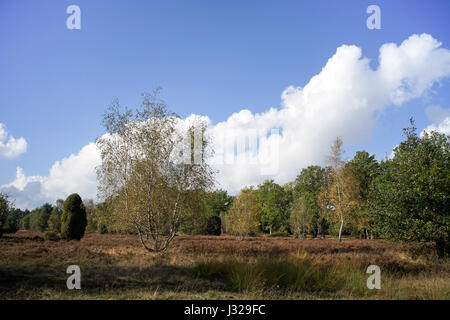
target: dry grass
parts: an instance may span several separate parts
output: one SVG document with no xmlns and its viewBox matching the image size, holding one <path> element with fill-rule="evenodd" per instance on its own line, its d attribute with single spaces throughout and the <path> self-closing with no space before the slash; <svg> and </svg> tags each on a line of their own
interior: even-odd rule
<svg viewBox="0 0 450 320">
<path fill-rule="evenodd" d="M 311 239 L 303 240 L 286 237 L 255 237 L 241 242 L 230 236 L 177 236 L 167 253 L 161 254 L 150 254 L 141 248 L 135 236 L 88 234 L 80 241 L 43 241 L 41 233 L 24 231 L 0 239 L 0 299 L 64 299 L 68 298 L 85 299 L 250 299 L 380 299 L 450 299 L 450 264 L 448 260 L 439 260 L 434 256 L 432 246 L 420 246 L 416 244 L 398 244 L 380 240 L 367 240 L 345 239 L 341 244 L 334 239 Z M 382 290 L 367 290 L 365 282 L 368 276 L 365 271 L 369 264 L 379 265 L 382 271 Z M 82 290 L 67 290 L 65 282 L 68 276 L 65 271 L 70 264 L 80 265 L 82 272 Z"/>
</svg>

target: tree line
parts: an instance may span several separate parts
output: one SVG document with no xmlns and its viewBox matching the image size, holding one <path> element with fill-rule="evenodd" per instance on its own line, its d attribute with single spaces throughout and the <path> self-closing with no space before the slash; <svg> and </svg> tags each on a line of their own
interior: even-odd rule
<svg viewBox="0 0 450 320">
<path fill-rule="evenodd" d="M 281 186 L 269 179 L 255 188 L 245 188 L 236 198 L 226 216 L 225 223 L 229 232 L 243 238 L 247 235 L 258 232 L 292 234 L 297 237 L 323 237 L 335 234 L 340 242 L 343 234 L 370 239 L 383 238 L 401 241 L 411 241 L 434 242 L 439 255 L 447 255 L 450 249 L 450 201 L 449 197 L 450 183 L 450 151 L 449 136 L 435 132 L 418 134 L 412 119 L 410 128 L 404 128 L 404 140 L 394 149 L 392 157 L 378 162 L 374 156 L 365 151 L 357 151 L 354 157 L 348 161 L 343 160 L 342 139 L 337 138 L 331 148 L 326 167 L 312 166 L 303 169 L 294 181 Z"/>
<path fill-rule="evenodd" d="M 204 134 L 206 124 L 199 120 L 189 123 L 185 131 L 180 133 L 178 116 L 168 111 L 165 103 L 157 98 L 157 92 L 143 95 L 141 110 L 122 109 L 117 100 L 106 110 L 103 121 L 107 134 L 96 141 L 101 153 L 102 163 L 97 169 L 101 202 L 96 204 L 91 200 L 79 201 L 85 216 L 87 232 L 136 234 L 142 246 L 149 251 L 165 251 L 177 233 L 216 235 L 226 233 L 238 236 L 242 241 L 247 236 L 262 233 L 272 236 L 292 235 L 298 238 L 336 236 L 340 242 L 345 235 L 369 239 L 380 238 L 404 241 L 434 242 L 440 256 L 450 252 L 450 177 L 449 136 L 435 132 L 419 134 L 411 118 L 411 127 L 404 129 L 404 139 L 393 151 L 393 156 L 378 162 L 374 156 L 363 150 L 357 152 L 352 159 L 346 160 L 343 155 L 343 141 L 337 137 L 332 145 L 325 166 L 312 165 L 302 169 L 294 181 L 280 185 L 269 179 L 259 185 L 246 187 L 235 197 L 222 190 L 211 190 L 214 183 L 214 174 L 206 160 L 211 153 L 209 137 L 203 137 L 200 146 L 195 147 L 195 132 Z M 0 224 L 6 232 L 19 228 L 62 233 L 65 202 L 59 199 L 55 205 L 47 204 L 30 212 L 12 209 L 7 197 L 0 198 Z"/>
<path fill-rule="evenodd" d="M 450 205 L 448 195 L 450 184 L 449 137 L 435 132 L 419 136 L 413 124 L 404 130 L 405 138 L 394 150 L 393 157 L 379 162 L 366 151 L 357 151 L 353 158 L 348 161 L 343 160 L 342 141 L 338 137 L 333 144 L 325 167 L 315 165 L 304 168 L 292 182 L 280 185 L 271 180 L 267 180 L 257 186 L 244 188 L 237 196 L 231 196 L 225 190 L 197 191 L 195 204 L 185 214 L 177 231 L 187 234 L 219 235 L 225 233 L 233 234 L 244 240 L 246 236 L 263 233 L 270 235 L 292 235 L 299 238 L 311 238 L 335 235 L 340 239 L 344 235 L 368 239 L 379 238 L 408 241 L 433 241 L 441 254 L 449 253 Z M 4 194 L 0 198 L 1 225 L 3 233 L 13 233 L 20 228 L 29 230 L 61 232 L 61 221 L 64 209 L 64 200 L 60 199 L 53 205 L 48 203 L 31 211 L 9 208 L 8 198 Z M 112 198 L 96 204 L 92 199 L 85 199 L 82 204 L 86 214 L 86 232 L 113 233 L 123 232 L 114 222 L 114 210 L 120 200 Z"/>
</svg>

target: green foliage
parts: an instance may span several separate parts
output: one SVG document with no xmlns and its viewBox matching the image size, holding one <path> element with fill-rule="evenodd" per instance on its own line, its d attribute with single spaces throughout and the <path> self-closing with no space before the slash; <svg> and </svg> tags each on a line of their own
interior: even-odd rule
<svg viewBox="0 0 450 320">
<path fill-rule="evenodd" d="M 366 238 L 373 237 L 374 230 L 373 225 L 373 221 L 369 216 L 367 202 L 369 194 L 369 188 L 373 180 L 379 175 L 381 170 L 380 165 L 375 159 L 375 155 L 370 155 L 368 152 L 364 151 L 357 151 L 353 159 L 347 163 L 347 167 L 351 170 L 354 176 L 358 181 L 360 190 L 359 195 L 361 202 L 361 206 L 354 211 L 352 219 L 349 225 L 351 234 L 355 236 L 366 237 Z"/>
<path fill-rule="evenodd" d="M 30 228 L 33 230 L 41 231 L 45 231 L 47 229 L 48 225 L 48 221 L 50 217 L 53 208 L 50 204 L 46 203 L 42 207 L 35 209 L 31 212 L 30 221 Z"/>
<path fill-rule="evenodd" d="M 66 240 L 70 240 L 74 239 L 79 240 L 84 236 L 86 225 L 87 225 L 86 212 L 85 208 L 79 195 L 75 193 L 76 194 L 72 194 L 65 200 L 61 222 L 61 238 Z"/>
<path fill-rule="evenodd" d="M 30 230 L 38 230 L 39 222 L 39 209 L 37 208 L 35 209 L 33 209 L 30 214 Z"/>
<path fill-rule="evenodd" d="M 52 231 L 48 231 L 44 233 L 44 240 L 47 241 L 56 241 L 60 240 L 60 238 L 58 234 L 56 232 Z"/>
<path fill-rule="evenodd" d="M 233 201 L 233 197 L 228 195 L 225 190 L 215 190 L 217 191 L 210 192 L 206 194 L 205 202 L 207 211 L 208 211 L 209 215 L 214 216 L 220 216 L 221 213 L 226 213 L 231 205 Z"/>
<path fill-rule="evenodd" d="M 48 227 L 50 231 L 59 232 L 61 231 L 61 221 L 62 209 L 61 209 L 56 206 L 55 206 L 52 211 L 48 221 Z"/>
<path fill-rule="evenodd" d="M 24 217 L 30 212 L 27 210 L 24 211 L 18 208 L 11 208 L 9 212 L 8 216 L 5 222 L 5 226 L 4 231 L 6 233 L 15 233 L 21 226 L 21 222 Z"/>
<path fill-rule="evenodd" d="M 102 234 L 109 233 L 113 232 L 113 226 L 112 215 L 114 208 L 115 203 L 114 199 L 110 198 L 106 200 L 97 204 L 96 205 L 93 213 L 90 220 L 91 225 L 91 229 L 94 229 Z"/>
<path fill-rule="evenodd" d="M 18 228 L 19 227 L 14 215 L 14 212 L 11 211 L 7 216 L 7 217 L 3 226 L 3 233 L 13 233 L 17 232 Z"/>
<path fill-rule="evenodd" d="M 320 234 L 324 236 L 328 229 L 328 222 L 320 207 L 318 201 L 318 197 L 322 189 L 326 187 L 326 169 L 319 166 L 309 166 L 306 168 L 302 169 L 300 173 L 296 178 L 294 182 L 294 190 L 293 194 L 294 200 L 293 204 L 297 201 L 298 205 L 299 198 L 302 197 L 302 205 L 309 214 L 310 219 L 306 219 L 308 223 L 306 227 L 307 232 L 312 234 L 313 238 Z M 292 206 L 291 211 L 291 219 L 292 215 Z M 292 218 L 290 222 L 294 222 Z"/>
<path fill-rule="evenodd" d="M 396 240 L 413 241 L 435 241 L 439 255 L 450 254 L 450 199 L 448 193 L 450 189 L 450 145 L 448 136 L 436 132 L 426 133 L 421 136 L 417 136 L 413 121 L 411 121 L 412 127 L 404 129 L 405 141 L 401 142 L 394 150 L 394 157 L 383 162 L 381 166 L 382 173 L 372 182 L 369 199 L 369 207 L 370 213 L 374 220 L 379 233 L 388 238 Z"/>
<path fill-rule="evenodd" d="M 187 234 L 193 235 L 206 234 L 206 229 L 209 217 L 206 209 L 205 200 L 205 194 L 202 192 L 200 192 L 192 196 L 198 200 L 190 202 L 188 206 L 186 206 L 185 211 L 182 222 L 179 228 L 180 232 Z"/>
<path fill-rule="evenodd" d="M 221 215 L 227 212 L 232 203 L 233 197 L 228 196 L 227 192 L 222 190 L 217 190 L 212 192 L 200 192 L 197 196 L 199 201 L 194 201 L 190 204 L 188 209 L 180 226 L 180 232 L 193 235 L 197 234 L 216 235 L 220 235 L 222 231 Z"/>
<path fill-rule="evenodd" d="M 0 236 L 1 238 L 5 230 L 5 224 L 7 220 L 9 214 L 10 208 L 10 202 L 7 195 L 3 194 L 0 193 Z"/>
<path fill-rule="evenodd" d="M 30 221 L 31 213 L 28 213 L 28 214 L 24 216 L 21 220 L 21 228 L 26 230 L 30 230 Z"/>
<path fill-rule="evenodd" d="M 354 175 L 359 181 L 360 193 L 362 199 L 367 200 L 369 192 L 370 185 L 375 178 L 379 175 L 381 170 L 380 165 L 375 158 L 375 155 L 371 155 L 364 150 L 362 151 L 357 151 L 353 159 L 346 164 L 352 171 Z"/>
<path fill-rule="evenodd" d="M 239 240 L 244 240 L 246 236 L 256 234 L 258 231 L 260 224 L 260 217 L 261 211 L 256 199 L 255 191 L 251 188 L 243 189 L 239 196 L 235 198 L 228 212 L 225 216 L 225 221 L 226 231 L 230 234 L 238 236 Z"/>
<path fill-rule="evenodd" d="M 288 237 L 289 235 L 289 233 L 287 232 L 274 232 L 271 234 L 265 235 L 268 237 Z"/>
<path fill-rule="evenodd" d="M 308 234 L 316 235 L 316 223 L 314 213 L 312 210 L 311 202 L 308 202 L 307 198 L 307 194 L 296 198 L 295 199 L 291 207 L 290 222 L 291 231 L 296 238 L 306 238 Z"/>
<path fill-rule="evenodd" d="M 289 227 L 289 209 L 291 198 L 291 194 L 281 186 L 277 184 L 272 180 L 266 180 L 264 183 L 260 184 L 255 192 L 256 198 L 261 211 L 260 217 L 262 230 L 270 233 L 280 231 L 286 231 Z"/>
<path fill-rule="evenodd" d="M 225 215 L 228 211 L 233 202 L 233 197 L 228 195 L 225 190 L 218 190 L 211 192 L 207 193 L 205 200 L 205 205 L 207 218 L 206 227 L 205 233 L 211 235 L 220 235 L 222 232 L 222 221 L 221 216 Z"/>
<path fill-rule="evenodd" d="M 10 208 L 6 214 L 6 219 L 5 217 L 2 219 L 3 233 L 15 233 L 19 229 L 21 220 L 28 212 L 29 211 L 22 211 L 21 209 L 15 208 L 11 208 L 11 204 L 12 203 L 8 202 L 8 207 Z"/>
<path fill-rule="evenodd" d="M 89 233 L 96 232 L 98 228 L 95 222 L 95 210 L 96 206 L 93 200 L 94 199 L 88 199 L 83 201 L 86 211 L 87 223 L 86 232 Z"/>
</svg>

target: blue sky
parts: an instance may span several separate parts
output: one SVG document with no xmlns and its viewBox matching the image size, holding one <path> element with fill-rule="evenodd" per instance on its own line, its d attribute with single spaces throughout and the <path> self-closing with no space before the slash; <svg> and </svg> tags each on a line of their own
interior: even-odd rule
<svg viewBox="0 0 450 320">
<path fill-rule="evenodd" d="M 61 1 L 20 1 L 0 1 L 0 119 L 11 136 L 26 138 L 28 151 L 12 159 L 0 159 L 0 185 L 14 181 L 18 165 L 29 175 L 46 176 L 54 162 L 77 152 L 104 132 L 100 122 L 106 106 L 116 97 L 125 105 L 133 107 L 139 105 L 141 92 L 148 91 L 157 86 L 163 87 L 163 97 L 173 111 L 184 117 L 193 113 L 207 116 L 215 123 L 226 120 L 232 113 L 246 108 L 256 113 L 280 107 L 281 93 L 289 86 L 305 86 L 313 76 L 321 72 L 327 61 L 343 43 L 361 47 L 363 56 L 368 57 L 373 68 L 377 67 L 380 46 L 391 41 L 399 44 L 413 34 L 427 33 L 442 43 L 444 48 L 450 48 L 450 1 L 218 1 Z M 408 119 L 413 115 L 420 130 L 432 123 L 424 111 L 428 105 L 438 105 L 443 108 L 450 108 L 450 80 L 446 77 L 425 94 L 400 106 L 384 110 L 369 137 L 357 145 L 347 145 L 348 154 L 363 148 L 380 156 L 389 152 L 401 140 L 401 129 L 408 125 Z M 366 9 L 371 3 L 381 7 L 381 30 L 369 30 L 366 26 Z M 81 30 L 66 29 L 66 7 L 76 3 L 81 9 Z"/>
</svg>

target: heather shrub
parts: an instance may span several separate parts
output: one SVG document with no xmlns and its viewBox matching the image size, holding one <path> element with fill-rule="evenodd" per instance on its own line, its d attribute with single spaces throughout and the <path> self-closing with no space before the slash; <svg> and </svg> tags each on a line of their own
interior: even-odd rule
<svg viewBox="0 0 450 320">
<path fill-rule="evenodd" d="M 44 240 L 47 241 L 56 241 L 60 240 L 60 238 L 58 234 L 56 232 L 52 231 L 48 231 L 44 233 Z"/>
</svg>

